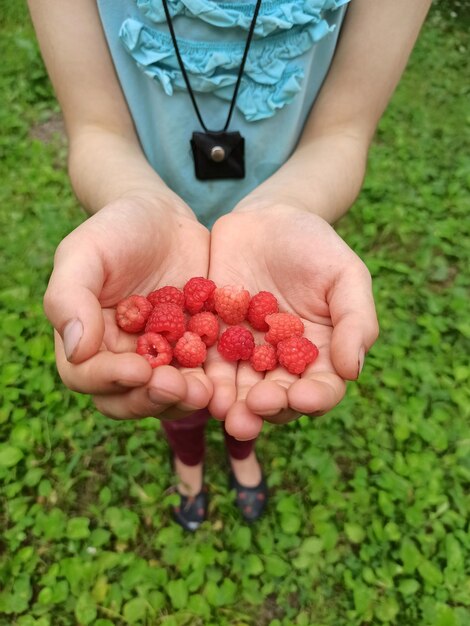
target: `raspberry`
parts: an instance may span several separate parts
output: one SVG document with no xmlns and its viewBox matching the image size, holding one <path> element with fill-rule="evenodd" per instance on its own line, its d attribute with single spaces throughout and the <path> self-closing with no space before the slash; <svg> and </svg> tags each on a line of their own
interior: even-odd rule
<svg viewBox="0 0 470 626">
<path fill-rule="evenodd" d="M 175 287 L 171 286 L 165 286 L 154 291 L 148 294 L 147 298 L 151 303 L 154 307 L 155 306 L 160 303 L 172 303 L 177 305 L 183 308 L 184 304 L 184 296 L 183 292 Z"/>
<path fill-rule="evenodd" d="M 254 370 L 259 372 L 270 371 L 276 368 L 277 363 L 276 348 L 271 344 L 264 344 L 262 345 L 256 345 L 250 358 L 250 362 Z"/>
<path fill-rule="evenodd" d="M 315 361 L 318 355 L 318 347 L 305 337 L 291 337 L 281 341 L 277 345 L 277 354 L 280 364 L 288 370 L 292 374 L 299 374 L 303 373 L 307 366 Z"/>
<path fill-rule="evenodd" d="M 248 360 L 253 352 L 254 346 L 254 338 L 251 332 L 247 329 L 241 326 L 231 326 L 222 333 L 217 346 L 218 351 L 225 359 L 229 361 Z"/>
<path fill-rule="evenodd" d="M 216 292 L 212 292 L 208 298 L 204 303 L 202 311 L 207 312 L 215 312 L 215 304 L 214 293 Z"/>
<path fill-rule="evenodd" d="M 244 320 L 250 303 L 250 293 L 241 286 L 225 286 L 214 291 L 215 309 L 224 322 L 228 324 L 238 324 Z"/>
<path fill-rule="evenodd" d="M 206 303 L 210 298 L 216 288 L 215 283 L 211 280 L 201 277 L 193 277 L 185 285 L 183 289 L 185 300 L 185 307 L 190 314 L 194 314 L 202 311 Z"/>
<path fill-rule="evenodd" d="M 290 313 L 272 313 L 274 314 L 267 315 L 265 319 L 269 326 L 269 330 L 265 337 L 266 341 L 275 345 L 280 341 L 295 336 L 302 337 L 304 330 L 304 325 L 299 317 Z"/>
<path fill-rule="evenodd" d="M 168 341 L 160 334 L 150 332 L 143 335 L 138 338 L 136 352 L 145 357 L 153 368 L 163 365 L 167 365 L 171 363 L 173 356 L 173 351 Z"/>
<path fill-rule="evenodd" d="M 182 309 L 175 304 L 169 303 L 161 303 L 154 308 L 146 324 L 145 331 L 148 332 L 158 333 L 162 335 L 171 343 L 175 342 L 182 336 L 186 329 L 185 317 Z"/>
<path fill-rule="evenodd" d="M 132 295 L 127 298 L 122 300 L 117 304 L 116 313 L 116 321 L 119 327 L 129 333 L 134 333 L 142 331 L 152 311 L 152 304 L 144 296 L 136 295 Z"/>
<path fill-rule="evenodd" d="M 178 341 L 174 349 L 174 355 L 180 365 L 184 367 L 198 367 L 204 362 L 207 352 L 206 346 L 198 334 L 191 332 L 185 332 L 183 336 Z"/>
<path fill-rule="evenodd" d="M 265 332 L 268 331 L 269 327 L 265 320 L 266 316 L 270 314 L 277 313 L 279 309 L 277 300 L 272 293 L 266 291 L 262 291 L 253 296 L 250 302 L 247 314 L 247 318 L 254 329 Z"/>
<path fill-rule="evenodd" d="M 195 333 L 200 336 L 205 345 L 209 347 L 215 344 L 217 340 L 219 332 L 219 323 L 217 318 L 212 312 L 202 312 L 192 316 L 188 323 L 188 331 Z"/>
</svg>

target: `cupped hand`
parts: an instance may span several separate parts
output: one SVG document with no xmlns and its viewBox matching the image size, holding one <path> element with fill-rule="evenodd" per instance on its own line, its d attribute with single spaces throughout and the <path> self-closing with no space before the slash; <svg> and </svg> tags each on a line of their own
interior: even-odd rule
<svg viewBox="0 0 470 626">
<path fill-rule="evenodd" d="M 236 364 L 225 361 L 212 347 L 204 369 L 215 386 L 209 409 L 215 418 L 224 419 L 227 432 L 239 439 L 252 439 L 260 432 L 264 420 L 276 423 L 285 423 L 303 414 L 321 415 L 333 408 L 344 396 L 347 380 L 357 379 L 361 371 L 365 355 L 378 336 L 378 326 L 373 299 L 370 274 L 362 261 L 322 218 L 297 208 L 282 205 L 231 213 L 219 219 L 212 229 L 209 277 L 219 286 L 241 284 L 253 295 L 262 290 L 270 291 L 277 297 L 281 310 L 299 315 L 305 326 L 305 336 L 319 347 L 319 357 L 299 376 L 291 374 L 281 367 L 265 374 L 256 373 L 247 362 Z"/>
<path fill-rule="evenodd" d="M 55 329 L 56 358 L 60 377 L 71 390 L 93 395 L 98 411 L 117 419 L 128 419 L 165 414 L 166 419 L 182 417 L 192 411 L 206 407 L 212 394 L 212 384 L 202 368 L 180 369 L 169 366 L 152 369 L 146 360 L 135 352 L 137 337 L 123 332 L 116 325 L 114 308 L 119 301 L 132 293 L 145 294 L 165 285 L 182 286 L 193 275 L 208 275 L 209 233 L 190 212 L 155 199 L 132 197 L 113 202 L 88 219 L 63 240 L 56 251 L 54 267 L 44 299 L 45 312 Z"/>
</svg>

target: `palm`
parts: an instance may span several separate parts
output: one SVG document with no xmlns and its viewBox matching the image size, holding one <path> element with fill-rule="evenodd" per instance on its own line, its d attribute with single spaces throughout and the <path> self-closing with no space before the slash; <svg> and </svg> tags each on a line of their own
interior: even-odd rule
<svg viewBox="0 0 470 626">
<path fill-rule="evenodd" d="M 234 213 L 221 219 L 215 226 L 212 234 L 210 276 L 218 285 L 241 284 L 253 294 L 262 290 L 270 291 L 278 298 L 280 309 L 297 314 L 304 322 L 306 336 L 317 345 L 320 351 L 319 357 L 300 377 L 292 375 L 281 367 L 262 376 L 245 364 L 235 366 L 224 362 L 215 352 L 211 353 L 206 371 L 213 381 L 215 389 L 211 409 L 217 418 L 225 418 L 228 431 L 241 438 L 249 438 L 256 435 L 262 425 L 262 418 L 279 423 L 288 421 L 300 414 L 321 414 L 332 408 L 341 400 L 345 390 L 345 379 L 357 377 L 358 371 L 358 348 L 346 345 L 344 350 L 339 348 L 334 336 L 334 327 L 344 325 L 341 319 L 346 308 L 338 300 L 337 286 L 346 275 L 358 277 L 358 290 L 368 291 L 368 274 L 363 264 L 323 220 L 307 213 L 284 207 L 270 212 Z M 231 409 L 229 403 L 230 393 L 228 379 L 232 384 L 231 394 L 238 399 Z M 347 354 L 348 348 L 353 350 L 353 359 Z"/>
<path fill-rule="evenodd" d="M 152 218 L 148 207 L 137 203 L 130 205 L 127 201 L 104 209 L 86 222 L 71 235 L 82 242 L 84 237 L 95 255 L 99 255 L 103 272 L 101 290 L 97 295 L 103 307 L 114 306 L 121 299 L 132 293 L 146 293 L 165 284 L 181 285 L 196 271 L 207 272 L 208 256 L 208 233 L 202 226 L 192 219 L 181 219 L 179 228 L 168 228 L 161 217 Z"/>
</svg>

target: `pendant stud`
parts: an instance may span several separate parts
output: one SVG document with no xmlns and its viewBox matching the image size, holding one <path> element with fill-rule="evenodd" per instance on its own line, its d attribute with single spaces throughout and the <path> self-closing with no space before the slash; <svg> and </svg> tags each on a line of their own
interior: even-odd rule
<svg viewBox="0 0 470 626">
<path fill-rule="evenodd" d="M 215 162 L 222 162 L 225 158 L 225 151 L 223 147 L 221 146 L 214 146 L 211 150 L 210 155 L 211 159 Z"/>
</svg>

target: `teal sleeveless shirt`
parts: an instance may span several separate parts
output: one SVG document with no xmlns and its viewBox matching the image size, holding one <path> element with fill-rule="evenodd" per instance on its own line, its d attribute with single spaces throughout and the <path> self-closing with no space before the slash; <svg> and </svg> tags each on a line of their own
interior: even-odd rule
<svg viewBox="0 0 470 626">
<path fill-rule="evenodd" d="M 99 12 L 111 55 L 143 149 L 148 161 L 169 187 L 173 190 L 194 210 L 201 222 L 209 226 L 221 215 L 228 212 L 245 196 L 276 171 L 289 157 L 295 148 L 309 113 L 331 64 L 348 0 L 263 0 L 255 29 L 229 130 L 238 130 L 245 138 L 245 179 L 201 181 L 195 177 L 190 141 L 193 131 L 202 131 L 188 94 L 169 33 L 161 0 L 98 0 Z M 205 124 L 211 130 L 220 130 L 225 124 L 255 4 L 253 0 L 167 0 L 182 57 Z"/>
</svg>

